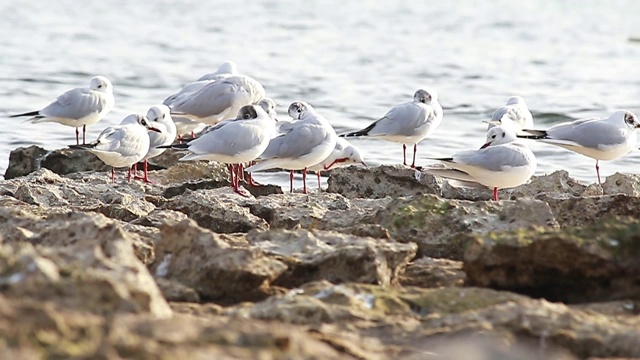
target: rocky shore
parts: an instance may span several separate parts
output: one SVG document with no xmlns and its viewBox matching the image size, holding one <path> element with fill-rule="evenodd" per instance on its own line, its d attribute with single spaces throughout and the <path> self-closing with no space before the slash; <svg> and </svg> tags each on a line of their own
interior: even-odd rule
<svg viewBox="0 0 640 360">
<path fill-rule="evenodd" d="M 580 184 L 563 171 L 533 178 L 529 184 L 501 193 L 501 202 L 490 202 L 490 190 L 454 188 L 429 175 L 399 166 L 332 170 L 327 192 L 283 194 L 279 186 L 245 187 L 252 195 L 244 199 L 230 190 L 225 166 L 205 163 L 178 163 L 176 154 L 164 154 L 149 173 L 154 184 L 128 183 L 120 176 L 113 185 L 106 167 L 90 154 L 66 149 L 53 151 L 32 147 L 13 151 L 4 181 L 0 181 L 0 358 L 168 359 L 191 358 L 230 359 L 583 359 L 640 357 L 640 176 L 615 173 L 602 186 Z"/>
</svg>

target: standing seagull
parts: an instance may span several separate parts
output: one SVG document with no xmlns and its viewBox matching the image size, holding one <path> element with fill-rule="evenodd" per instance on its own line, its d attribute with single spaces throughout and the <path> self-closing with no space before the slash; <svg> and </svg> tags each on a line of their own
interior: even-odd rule
<svg viewBox="0 0 640 360">
<path fill-rule="evenodd" d="M 243 75 L 235 75 L 219 81 L 214 81 L 207 84 L 199 90 L 187 96 L 178 99 L 170 104 L 171 111 L 172 115 L 176 115 L 207 124 L 215 124 L 223 120 L 230 119 L 236 117 L 240 108 L 246 105 L 254 104 L 261 100 L 266 95 L 263 86 L 253 78 Z"/>
<path fill-rule="evenodd" d="M 180 161 L 203 160 L 212 160 L 230 165 L 231 180 L 234 191 L 241 195 L 245 195 L 239 188 L 239 164 L 249 162 L 258 157 L 267 147 L 269 143 L 271 130 L 269 117 L 259 105 L 247 105 L 241 108 L 236 119 L 225 121 L 211 128 L 200 137 L 188 143 L 174 146 L 166 146 L 175 149 L 187 150 L 192 153 L 181 158 Z"/>
<path fill-rule="evenodd" d="M 636 147 L 637 139 L 636 131 L 640 126 L 637 116 L 628 110 L 620 110 L 615 112 L 607 118 L 585 119 L 557 124 L 546 130 L 536 130 L 524 129 L 523 131 L 531 135 L 517 135 L 521 138 L 533 139 L 568 149 L 596 160 L 596 168 L 598 183 L 602 186 L 599 170 L 599 160 L 615 160 L 628 153 Z"/>
<path fill-rule="evenodd" d="M 523 98 L 519 96 L 512 96 L 507 101 L 505 105 L 497 109 L 493 114 L 487 130 L 493 127 L 497 124 L 502 124 L 503 120 L 509 120 L 513 122 L 515 126 L 516 132 L 520 132 L 523 129 L 530 129 L 534 127 L 533 117 L 526 104 Z"/>
<path fill-rule="evenodd" d="M 445 168 L 429 166 L 423 170 L 428 173 L 437 176 L 460 181 L 464 183 L 479 184 L 493 189 L 493 200 L 498 201 L 498 189 L 518 187 L 528 181 L 535 172 L 537 161 L 531 150 L 524 144 L 518 143 L 515 131 L 512 125 L 505 124 L 491 128 L 487 134 L 486 143 L 478 150 L 463 151 L 455 154 L 451 157 L 435 159 L 444 163 Z"/>
<path fill-rule="evenodd" d="M 321 192 L 321 172 L 329 170 L 333 168 L 348 166 L 352 164 L 361 164 L 367 166 L 359 150 L 343 138 L 338 138 L 334 149 L 330 155 L 326 159 L 319 163 L 308 168 L 310 170 L 315 171 L 318 179 L 318 188 Z"/>
<path fill-rule="evenodd" d="M 359 137 L 363 136 L 376 137 L 389 141 L 403 144 L 403 164 L 407 166 L 406 157 L 406 144 L 413 144 L 413 161 L 411 167 L 415 169 L 415 164 L 417 149 L 417 144 L 427 136 L 438 128 L 442 120 L 443 114 L 442 108 L 438 102 L 437 93 L 432 90 L 419 89 L 415 92 L 413 102 L 409 102 L 398 105 L 389 110 L 384 116 L 367 127 L 361 130 L 341 135 L 341 137 Z"/>
<path fill-rule="evenodd" d="M 100 120 L 113 109 L 115 101 L 113 94 L 113 87 L 110 81 L 104 76 L 97 76 L 91 79 L 90 84 L 88 88 L 75 88 L 67 91 L 61 95 L 54 101 L 44 108 L 40 110 L 23 113 L 10 116 L 11 118 L 25 116 L 33 116 L 29 120 L 34 123 L 49 122 L 54 122 L 69 126 L 75 127 L 77 144 L 79 144 L 79 131 L 78 129 L 81 125 L 83 129 L 83 145 L 86 141 L 86 125 L 92 125 Z"/>
<path fill-rule="evenodd" d="M 149 132 L 150 143 L 148 151 L 143 160 L 144 162 L 144 173 L 143 177 L 137 176 L 137 163 L 134 167 L 134 178 L 137 179 L 142 180 L 147 183 L 152 183 L 148 178 L 148 159 L 161 155 L 167 148 L 158 148 L 158 146 L 171 145 L 176 138 L 176 127 L 170 115 L 170 109 L 165 105 L 156 105 L 149 109 L 146 116 L 150 125 L 160 131 L 158 132 Z"/>
<path fill-rule="evenodd" d="M 142 160 L 148 152 L 150 143 L 148 131 L 160 132 L 160 130 L 152 126 L 144 116 L 139 114 L 131 114 L 124 118 L 120 124 L 104 129 L 99 135 L 97 140 L 85 145 L 71 145 L 70 148 L 86 150 L 93 153 L 106 164 L 112 166 L 112 182 L 115 182 L 115 167 L 128 167 L 128 181 L 131 182 L 131 166 Z"/>
<path fill-rule="evenodd" d="M 196 81 L 188 84 L 183 87 L 177 92 L 164 99 L 163 104 L 169 106 L 181 99 L 185 98 L 198 91 L 211 82 L 223 80 L 231 76 L 239 75 L 236 64 L 232 61 L 226 61 L 220 66 L 216 72 L 204 75 Z"/>
<path fill-rule="evenodd" d="M 293 192 L 293 170 L 303 170 L 303 193 L 307 194 L 306 180 L 307 168 L 319 163 L 328 157 L 335 147 L 338 138 L 334 130 L 326 119 L 320 115 L 308 104 L 304 102 L 294 102 L 289 106 L 288 113 L 294 120 L 285 127 L 280 129 L 284 132 L 271 140 L 268 147 L 259 158 L 260 162 L 247 168 L 248 172 L 279 168 L 290 170 L 290 192 Z"/>
</svg>

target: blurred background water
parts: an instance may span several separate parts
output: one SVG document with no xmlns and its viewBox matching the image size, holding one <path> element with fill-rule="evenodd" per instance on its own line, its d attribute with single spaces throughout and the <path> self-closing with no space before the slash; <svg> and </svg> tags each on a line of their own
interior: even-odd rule
<svg viewBox="0 0 640 360">
<path fill-rule="evenodd" d="M 511 95 L 520 95 L 527 101 L 538 127 L 545 128 L 557 122 L 584 117 L 605 116 L 622 107 L 640 115 L 640 1 L 509 1 L 505 0 L 440 2 L 323 0 L 319 1 L 217 1 L 161 0 L 152 2 L 110 1 L 0 1 L 0 120 L 4 132 L 0 144 L 0 174 L 5 172 L 11 149 L 36 144 L 51 150 L 75 143 L 73 128 L 55 124 L 33 124 L 6 117 L 10 114 L 39 109 L 70 88 L 87 85 L 92 75 L 106 75 L 114 84 L 116 107 L 104 120 L 88 128 L 87 141 L 93 140 L 104 127 L 115 124 L 131 112 L 144 112 L 186 83 L 215 70 L 224 60 L 235 60 L 241 72 L 253 76 L 263 84 L 268 95 L 283 105 L 281 118 L 290 102 L 301 99 L 310 103 L 341 132 L 361 128 L 384 114 L 391 106 L 411 100 L 416 88 L 427 87 L 437 90 L 445 113 L 442 126 L 419 146 L 418 165 L 429 163 L 428 157 L 446 156 L 461 150 L 479 147 L 484 142 L 486 125 L 482 122 Z M 563 168 L 582 181 L 595 182 L 594 160 L 552 146 L 530 143 L 539 160 L 538 175 Z M 362 149 L 370 164 L 401 163 L 401 145 L 375 140 L 351 140 Z M 617 161 L 600 163 L 604 176 L 618 172 L 639 173 L 640 153 L 636 151 Z M 288 177 L 270 174 L 269 178 L 286 185 Z"/>
</svg>

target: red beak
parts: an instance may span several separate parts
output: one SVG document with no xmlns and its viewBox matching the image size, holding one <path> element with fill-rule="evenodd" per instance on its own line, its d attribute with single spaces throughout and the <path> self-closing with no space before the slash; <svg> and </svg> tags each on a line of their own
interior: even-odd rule
<svg viewBox="0 0 640 360">
<path fill-rule="evenodd" d="M 147 131 L 152 131 L 156 132 L 161 133 L 161 130 L 158 129 L 153 127 L 151 127 L 147 129 L 149 130 Z"/>
<path fill-rule="evenodd" d="M 482 145 L 480 149 L 483 149 L 491 145 L 491 143 L 484 143 L 486 144 Z"/>
</svg>

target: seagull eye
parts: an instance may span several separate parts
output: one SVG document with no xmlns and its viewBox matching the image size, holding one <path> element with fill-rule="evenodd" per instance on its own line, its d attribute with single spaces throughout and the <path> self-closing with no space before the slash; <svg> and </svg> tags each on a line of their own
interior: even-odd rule
<svg viewBox="0 0 640 360">
<path fill-rule="evenodd" d="M 496 137 L 496 135 L 492 135 L 492 137 L 490 138 L 495 139 Z"/>
<path fill-rule="evenodd" d="M 98 85 L 97 88 L 102 88 L 103 85 L 101 84 L 102 85 Z"/>
</svg>

